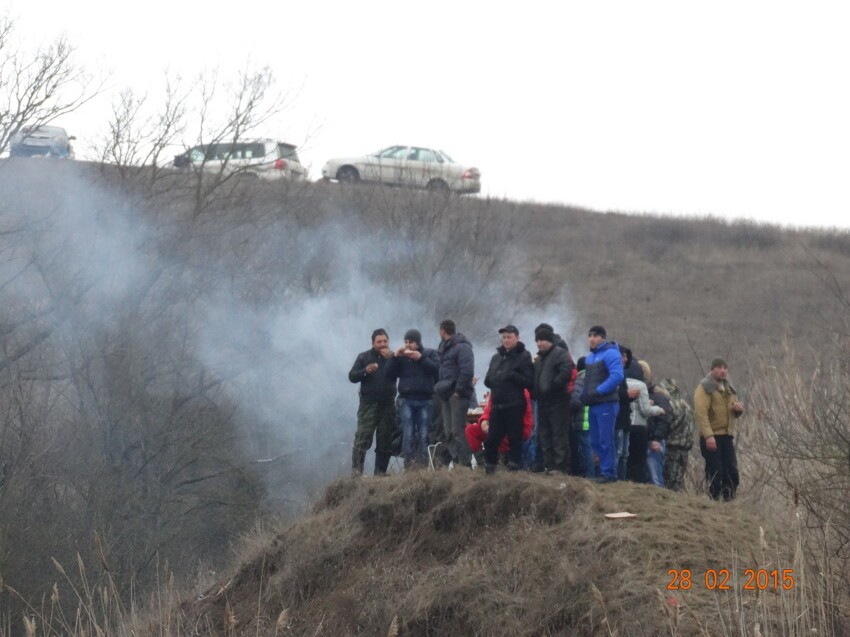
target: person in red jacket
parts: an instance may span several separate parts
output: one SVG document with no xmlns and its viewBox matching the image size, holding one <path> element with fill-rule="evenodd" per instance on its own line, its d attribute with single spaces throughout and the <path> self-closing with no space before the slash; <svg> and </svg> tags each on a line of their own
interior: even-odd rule
<svg viewBox="0 0 850 637">
<path fill-rule="evenodd" d="M 488 394 L 486 404 L 478 422 L 467 425 L 465 432 L 467 441 L 472 452 L 475 454 L 482 452 L 484 443 L 488 436 L 491 407 L 491 395 Z M 526 408 L 523 420 L 523 441 L 527 441 L 531 437 L 533 422 L 531 399 L 529 391 L 526 389 L 524 393 L 526 401 Z M 509 449 L 508 439 L 506 435 L 498 447 L 499 454 L 506 454 Z"/>
</svg>

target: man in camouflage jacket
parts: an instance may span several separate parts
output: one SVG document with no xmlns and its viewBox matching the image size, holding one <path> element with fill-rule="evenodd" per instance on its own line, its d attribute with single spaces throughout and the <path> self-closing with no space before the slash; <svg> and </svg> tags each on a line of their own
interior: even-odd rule
<svg viewBox="0 0 850 637">
<path fill-rule="evenodd" d="M 675 379 L 664 379 L 659 383 L 658 387 L 668 394 L 671 407 L 670 421 L 671 425 L 667 440 L 667 445 L 664 469 L 664 482 L 667 487 L 676 491 L 684 490 L 684 478 L 687 469 L 689 453 L 694 443 L 694 432 L 695 424 L 693 411 L 691 407 L 683 397 Z"/>
</svg>

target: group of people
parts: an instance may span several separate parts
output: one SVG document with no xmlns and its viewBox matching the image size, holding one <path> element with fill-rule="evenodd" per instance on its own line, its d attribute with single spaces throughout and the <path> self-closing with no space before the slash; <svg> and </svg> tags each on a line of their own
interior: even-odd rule
<svg viewBox="0 0 850 637">
<path fill-rule="evenodd" d="M 349 381 L 360 384 L 360 400 L 352 456 L 353 473 L 361 474 L 374 436 L 376 474 L 386 473 L 393 454 L 403 455 L 405 469 L 428 466 L 469 467 L 480 465 L 491 475 L 502 461 L 509 472 L 524 469 L 584 476 L 604 484 L 627 479 L 682 491 L 696 424 L 709 493 L 714 499 L 734 499 L 739 482 L 734 440 L 734 423 L 745 410 L 727 376 L 728 366 L 722 358 L 712 360 L 710 373 L 696 386 L 693 410 L 672 378 L 655 383 L 649 363 L 636 359 L 630 349 L 608 339 L 605 328 L 597 324 L 588 330 L 589 354 L 574 361 L 566 343 L 548 323 L 539 324 L 534 333 L 537 351 L 534 356 L 520 339 L 517 327 L 509 324 L 498 330 L 501 342 L 486 372 L 483 412 L 476 422 L 468 422 L 469 409 L 477 404 L 473 346 L 450 319 L 439 325 L 439 349 L 424 348 L 420 331 L 412 329 L 404 334 L 404 345 L 393 351 L 385 329 L 374 330 L 370 349 L 358 355 L 349 373 Z M 400 451 L 392 449 L 398 420 L 402 432 Z"/>
</svg>

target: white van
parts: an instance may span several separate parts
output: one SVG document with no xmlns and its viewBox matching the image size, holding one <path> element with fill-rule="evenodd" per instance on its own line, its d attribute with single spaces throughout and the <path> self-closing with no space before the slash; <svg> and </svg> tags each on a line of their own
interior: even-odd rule
<svg viewBox="0 0 850 637">
<path fill-rule="evenodd" d="M 175 156 L 174 163 L 175 168 L 217 173 L 238 173 L 243 176 L 272 180 L 283 178 L 297 180 L 307 179 L 307 169 L 300 163 L 295 145 L 268 139 L 255 139 L 236 142 L 223 142 L 200 145 L 191 148 L 179 155 Z"/>
</svg>

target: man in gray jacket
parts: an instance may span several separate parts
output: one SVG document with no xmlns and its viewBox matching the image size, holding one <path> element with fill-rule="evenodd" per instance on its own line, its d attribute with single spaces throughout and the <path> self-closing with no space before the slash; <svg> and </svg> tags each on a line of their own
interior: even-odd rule
<svg viewBox="0 0 850 637">
<path fill-rule="evenodd" d="M 570 455 L 569 435 L 571 422 L 570 413 L 570 398 L 568 386 L 572 378 L 574 364 L 567 350 L 555 345 L 555 336 L 551 330 L 543 328 L 537 331 L 535 336 L 539 354 L 534 364 L 534 380 L 532 395 L 537 401 L 538 426 L 537 433 L 543 460 L 544 469 L 548 472 L 556 471 L 565 473 L 569 471 Z"/>
<path fill-rule="evenodd" d="M 440 362 L 439 379 L 434 388 L 441 401 L 443 432 L 451 458 L 455 465 L 471 466 L 471 451 L 465 437 L 466 417 L 473 391 L 474 359 L 472 345 L 463 334 L 457 333 L 454 321 L 448 319 L 441 322 L 439 330 L 441 341 L 439 346 Z"/>
</svg>

